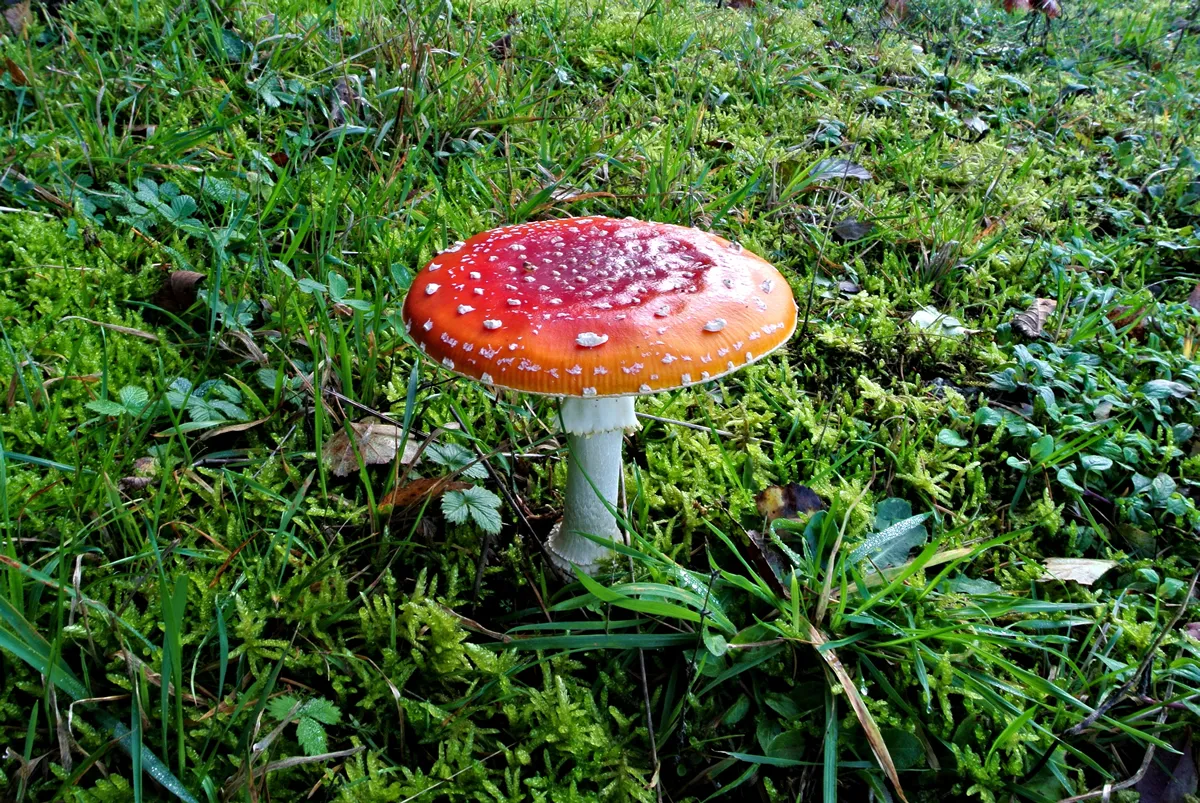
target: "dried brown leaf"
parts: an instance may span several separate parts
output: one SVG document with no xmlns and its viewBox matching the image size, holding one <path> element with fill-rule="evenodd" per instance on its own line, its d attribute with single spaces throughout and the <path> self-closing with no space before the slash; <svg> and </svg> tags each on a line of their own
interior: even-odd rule
<svg viewBox="0 0 1200 803">
<path fill-rule="evenodd" d="M 31 0 L 24 0 L 5 9 L 4 15 L 14 35 L 19 38 L 23 37 L 26 30 L 31 19 Z"/>
<path fill-rule="evenodd" d="M 12 79 L 13 83 L 17 86 L 27 86 L 29 83 L 28 79 L 23 70 L 9 57 L 5 57 L 6 67 Z"/>
<path fill-rule="evenodd" d="M 783 556 L 767 539 L 763 534 L 755 530 L 746 530 L 750 543 L 749 554 L 757 572 L 768 585 L 774 593 L 784 599 L 791 599 L 790 589 L 781 581 L 787 566 Z"/>
<path fill-rule="evenodd" d="M 791 483 L 785 486 L 770 486 L 758 494 L 755 499 L 758 511 L 769 523 L 780 518 L 795 518 L 801 515 L 815 512 L 825 509 L 825 504 L 809 487 L 796 483 Z"/>
<path fill-rule="evenodd" d="M 197 299 L 199 289 L 198 284 L 206 278 L 205 274 L 188 270 L 176 270 L 168 273 L 161 288 L 155 295 L 153 299 L 155 304 L 165 310 L 176 313 L 184 311 L 191 307 Z"/>
<path fill-rule="evenodd" d="M 386 464 L 395 459 L 403 433 L 401 429 L 373 418 L 368 418 L 358 422 L 350 422 L 349 426 L 354 433 L 355 439 L 353 445 L 345 429 L 340 430 L 329 439 L 323 451 L 323 457 L 326 465 L 335 476 L 345 476 L 358 469 L 358 459 L 355 453 L 355 447 L 366 465 Z M 405 446 L 401 462 L 407 464 L 412 463 L 419 449 L 418 445 L 410 438 Z"/>
<path fill-rule="evenodd" d="M 846 218 L 837 223 L 833 228 L 833 232 L 841 241 L 852 241 L 861 239 L 871 233 L 874 227 L 873 221 L 864 221 L 853 218 Z"/>
<path fill-rule="evenodd" d="M 1043 335 L 1045 324 L 1056 309 L 1057 303 L 1054 299 L 1037 298 L 1026 311 L 1015 316 L 1012 323 L 1012 329 L 1027 339 L 1037 339 Z"/>
<path fill-rule="evenodd" d="M 899 22 L 906 18 L 908 14 L 908 5 L 907 0 L 885 0 L 884 4 L 883 13 L 884 19 L 894 23 Z"/>
<path fill-rule="evenodd" d="M 1057 0 L 1032 0 L 1033 9 L 1045 15 L 1049 19 L 1053 19 L 1061 16 L 1061 8 Z"/>
<path fill-rule="evenodd" d="M 1177 739 L 1173 747 L 1177 755 L 1171 755 L 1163 751 L 1161 759 L 1151 762 L 1135 787 L 1139 795 L 1139 803 L 1185 803 L 1194 796 L 1200 783 L 1191 736 L 1188 734 Z"/>
<path fill-rule="evenodd" d="M 514 53 L 512 32 L 503 35 L 492 41 L 489 46 L 489 50 L 492 57 L 501 61 L 506 60 L 512 57 Z"/>
<path fill-rule="evenodd" d="M 382 499 L 379 504 L 379 508 L 403 508 L 416 506 L 422 503 L 427 499 L 435 498 L 448 491 L 463 490 L 471 486 L 467 483 L 454 480 L 447 477 L 439 478 L 419 478 L 393 490 Z"/>
<path fill-rule="evenodd" d="M 1144 307 L 1135 308 L 1123 305 L 1115 307 L 1107 316 L 1117 329 L 1124 329 L 1126 334 L 1133 339 L 1141 341 L 1145 339 L 1148 310 Z"/>
</svg>

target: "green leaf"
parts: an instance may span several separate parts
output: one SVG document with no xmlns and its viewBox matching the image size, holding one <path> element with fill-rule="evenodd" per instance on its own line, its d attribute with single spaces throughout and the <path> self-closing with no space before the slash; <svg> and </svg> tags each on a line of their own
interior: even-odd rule
<svg viewBox="0 0 1200 803">
<path fill-rule="evenodd" d="M 952 430 L 944 428 L 940 430 L 937 436 L 938 443 L 955 448 L 962 448 L 968 446 L 968 441 L 960 435 Z"/>
<path fill-rule="evenodd" d="M 902 771 L 912 768 L 924 763 L 926 756 L 925 751 L 919 739 L 908 731 L 896 728 L 885 728 L 880 731 L 897 770 Z"/>
<path fill-rule="evenodd" d="M 1174 480 L 1168 474 L 1158 474 L 1152 482 L 1150 486 L 1150 496 L 1153 503 L 1158 506 L 1165 505 L 1170 496 L 1176 491 L 1177 486 Z"/>
<path fill-rule="evenodd" d="M 872 535 L 851 554 L 851 562 L 856 564 L 869 558 L 874 565 L 880 569 L 898 565 L 904 562 L 912 549 L 925 543 L 928 539 L 928 532 L 922 523 L 932 515 L 925 513 L 896 522 L 882 531 Z"/>
<path fill-rule="evenodd" d="M 349 288 L 347 280 L 335 271 L 329 271 L 327 275 L 327 285 L 329 294 L 332 299 L 337 302 L 341 302 L 345 297 L 348 292 Z"/>
<path fill-rule="evenodd" d="M 178 195 L 172 199 L 169 206 L 173 220 L 178 221 L 184 220 L 197 210 L 197 203 L 190 196 L 184 195 Z"/>
<path fill-rule="evenodd" d="M 297 700 L 294 696 L 288 695 L 272 698 L 267 705 L 267 710 L 274 719 L 282 721 L 287 718 L 297 704 Z"/>
<path fill-rule="evenodd" d="M 876 507 L 873 528 L 877 531 L 885 530 L 895 523 L 909 518 L 913 515 L 911 505 L 907 500 L 893 497 L 881 501 Z"/>
<path fill-rule="evenodd" d="M 99 399 L 90 401 L 86 405 L 87 408 L 102 415 L 113 416 L 120 416 L 125 414 L 129 411 L 121 404 L 112 400 Z"/>
<path fill-rule="evenodd" d="M 122 388 L 118 394 L 122 404 L 130 413 L 137 413 L 144 409 L 149 403 L 150 398 L 148 392 L 142 388 L 130 385 Z"/>
<path fill-rule="evenodd" d="M 1113 462 L 1110 458 L 1096 455 L 1080 455 L 1080 465 L 1086 471 L 1106 471 L 1112 468 Z"/>
<path fill-rule="evenodd" d="M 976 412 L 973 419 L 975 424 L 983 426 L 995 427 L 1000 425 L 1004 420 L 1002 415 L 998 412 L 988 407 L 981 407 Z"/>
<path fill-rule="evenodd" d="M 971 595 L 987 595 L 1001 593 L 1002 589 L 998 584 L 987 580 L 970 578 L 963 575 L 945 580 L 945 590 L 955 593 Z"/>
<path fill-rule="evenodd" d="M 307 294 L 322 293 L 328 290 L 326 286 L 311 279 L 305 278 L 297 281 L 297 286 L 302 292 Z"/>
<path fill-rule="evenodd" d="M 341 718 L 341 713 L 337 706 L 325 698 L 317 698 L 307 701 L 301 710 L 302 716 L 314 719 L 328 725 L 337 724 Z"/>
<path fill-rule="evenodd" d="M 326 752 L 327 742 L 325 729 L 321 723 L 312 718 L 302 717 L 297 726 L 297 739 L 306 754 L 312 756 Z"/>
<path fill-rule="evenodd" d="M 487 468 L 480 462 L 465 468 L 476 459 L 476 454 L 462 445 L 451 442 L 431 443 L 426 447 L 425 455 L 430 461 L 455 472 L 461 471 L 462 476 L 479 480 L 487 479 Z"/>
<path fill-rule="evenodd" d="M 1141 389 L 1142 393 L 1149 398 L 1157 399 L 1174 398 L 1179 399 L 1190 395 L 1194 390 L 1190 387 L 1178 382 L 1160 379 L 1147 382 Z"/>
<path fill-rule="evenodd" d="M 1032 446 L 1030 452 L 1030 458 L 1033 463 L 1038 464 L 1043 463 L 1051 457 L 1055 450 L 1055 441 L 1052 435 L 1047 434 L 1040 437 Z"/>
<path fill-rule="evenodd" d="M 465 523 L 469 516 L 485 533 L 496 534 L 501 530 L 502 522 L 499 512 L 500 500 L 497 495 L 485 489 L 473 486 L 463 490 L 446 492 L 442 498 L 442 510 L 448 521 L 457 524 Z"/>
<path fill-rule="evenodd" d="M 1072 470 L 1068 468 L 1060 468 L 1057 473 L 1057 479 L 1060 484 L 1072 490 L 1080 493 L 1084 493 L 1084 488 L 1079 485 L 1076 481 Z"/>
</svg>

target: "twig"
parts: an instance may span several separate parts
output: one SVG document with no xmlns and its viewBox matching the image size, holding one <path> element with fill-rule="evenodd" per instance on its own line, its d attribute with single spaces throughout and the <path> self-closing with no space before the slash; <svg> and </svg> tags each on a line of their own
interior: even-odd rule
<svg viewBox="0 0 1200 803">
<path fill-rule="evenodd" d="M 1137 772 L 1132 776 L 1124 781 L 1114 784 L 1110 782 L 1105 783 L 1101 788 L 1079 795 L 1061 799 L 1058 803 L 1074 803 L 1099 797 L 1106 801 L 1110 799 L 1113 792 L 1126 789 L 1138 784 L 1147 772 L 1155 754 L 1156 744 L 1150 743 L 1147 747 L 1143 760 Z M 1165 706 L 1161 711 L 1157 721 L 1161 725 L 1166 719 L 1168 710 Z"/>
<path fill-rule="evenodd" d="M 1157 635 L 1137 669 L 1126 682 L 1105 697 L 1092 713 L 1066 731 L 1064 735 L 1077 736 L 1097 721 L 1122 700 L 1149 670 L 1158 655 L 1158 649 L 1167 634 L 1174 631 L 1175 627 L 1185 611 L 1200 577 L 1200 568 L 1193 575 L 1184 599 L 1172 619 Z"/>
<path fill-rule="evenodd" d="M 255 770 L 255 776 L 259 777 L 274 771 L 300 765 L 324 761 L 352 756 L 367 749 L 365 744 L 349 749 L 312 756 L 295 756 L 268 763 L 264 766 Z"/>
<path fill-rule="evenodd" d="M 1172 632 L 1185 611 L 1200 577 L 1200 567 L 1192 576 L 1187 593 L 1171 621 L 1158 634 L 1146 652 L 1145 656 L 1135 671 L 1127 681 L 1104 698 L 1094 711 L 1078 723 L 1065 731 L 1062 736 L 1054 738 L 1049 746 L 1025 774 L 1022 780 L 1028 780 L 1037 774 L 1046 764 L 1059 745 L 1062 737 L 1079 735 L 1103 716 L 1123 699 L 1153 664 L 1158 655 L 1158 648 L 1168 632 Z M 1098 797 L 1106 793 L 1101 792 L 1096 794 L 1088 793 L 1092 797 Z M 1135 784 L 1141 776 L 1137 776 L 1130 785 Z M 1071 800 L 1081 800 L 1087 798 L 1071 798 Z M 1116 789 L 1126 788 L 1122 786 Z"/>
</svg>

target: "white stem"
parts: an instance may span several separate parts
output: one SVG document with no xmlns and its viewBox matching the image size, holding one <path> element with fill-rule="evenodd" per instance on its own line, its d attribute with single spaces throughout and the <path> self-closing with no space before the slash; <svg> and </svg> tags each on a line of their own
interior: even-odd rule
<svg viewBox="0 0 1200 803">
<path fill-rule="evenodd" d="M 564 518 L 552 533 L 547 545 L 555 566 L 569 574 L 572 564 L 589 574 L 597 573 L 604 561 L 612 557 L 611 549 L 580 534 L 585 533 L 611 541 L 626 542 L 610 509 L 616 507 L 622 466 L 621 452 L 624 429 L 637 426 L 632 397 L 613 397 L 600 399 L 566 399 L 563 403 L 562 418 L 568 430 L 568 463 Z"/>
</svg>

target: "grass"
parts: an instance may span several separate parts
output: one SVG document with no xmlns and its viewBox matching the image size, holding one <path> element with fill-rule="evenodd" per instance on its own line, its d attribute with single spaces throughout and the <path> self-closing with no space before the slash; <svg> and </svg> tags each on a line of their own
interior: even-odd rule
<svg viewBox="0 0 1200 803">
<path fill-rule="evenodd" d="M 873 5 L 769 3 L 736 10 L 699 2 L 313 4 L 76 3 L 9 16 L 1 87 L 5 170 L 0 178 L 0 533 L 0 738 L 8 749 L 0 797 L 13 800 L 647 801 L 901 799 L 1056 800 L 1149 784 L 1178 764 L 1186 781 L 1200 682 L 1191 597 L 1200 563 L 1197 453 L 1198 214 L 1196 6 L 1170 1 L 1068 5 L 1059 20 L 1006 15 L 997 4 L 928 0 L 891 22 Z M 551 401 L 489 392 L 421 360 L 397 317 L 409 280 L 441 247 L 494 225 L 576 214 L 628 215 L 713 229 L 776 263 L 790 280 L 807 320 L 787 350 L 720 383 L 639 400 L 644 427 L 628 440 L 623 519 L 632 541 L 610 574 L 563 585 L 546 569 L 539 546 L 559 513 L 566 464 Z M 414 452 L 371 459 L 354 426 L 382 415 Z M 1046 558 L 1109 561 L 1100 580 L 1045 580 Z M 814 492 L 800 508 L 759 509 L 762 490 L 797 483 Z M 1013 321 L 1039 297 L 1056 301 L 1039 337 L 1022 336 Z M 921 328 L 910 319 L 924 307 L 960 321 Z M 830 159 L 849 160 L 867 172 L 830 178 Z"/>
</svg>

